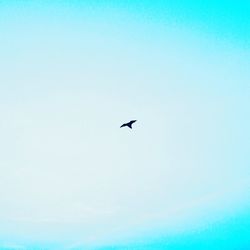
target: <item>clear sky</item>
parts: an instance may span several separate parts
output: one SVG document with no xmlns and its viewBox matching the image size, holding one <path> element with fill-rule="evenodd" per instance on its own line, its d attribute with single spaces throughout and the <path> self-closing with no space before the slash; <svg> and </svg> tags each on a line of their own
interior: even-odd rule
<svg viewBox="0 0 250 250">
<path fill-rule="evenodd" d="M 250 250 L 250 155 L 250 2 L 246 0 L 171 0 L 167 1 L 131 0 L 108 1 L 96 0 L 25 1 L 1 0 L 0 5 L 0 215 L 0 249 L 62 249 L 121 250 L 125 249 L 142 250 L 157 249 L 180 250 Z M 132 119 L 137 119 L 133 130 L 118 127 L 123 123 Z"/>
</svg>

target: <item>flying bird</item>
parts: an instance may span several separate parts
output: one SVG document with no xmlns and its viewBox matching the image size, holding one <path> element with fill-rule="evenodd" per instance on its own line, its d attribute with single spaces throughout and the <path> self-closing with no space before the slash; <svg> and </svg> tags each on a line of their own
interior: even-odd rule
<svg viewBox="0 0 250 250">
<path fill-rule="evenodd" d="M 130 122 L 122 124 L 120 127 L 120 128 L 128 126 L 126 127 L 129 127 L 131 130 L 132 128 L 132 124 L 136 122 L 138 120 L 131 120 Z"/>
</svg>

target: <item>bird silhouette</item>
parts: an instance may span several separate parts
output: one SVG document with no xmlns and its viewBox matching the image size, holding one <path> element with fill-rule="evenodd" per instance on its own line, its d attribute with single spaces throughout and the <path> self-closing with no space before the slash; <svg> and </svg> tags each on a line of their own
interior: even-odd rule
<svg viewBox="0 0 250 250">
<path fill-rule="evenodd" d="M 126 127 L 129 127 L 131 130 L 132 128 L 132 124 L 136 122 L 138 120 L 131 120 L 130 122 L 122 124 L 120 127 L 120 128 L 128 126 Z"/>
</svg>

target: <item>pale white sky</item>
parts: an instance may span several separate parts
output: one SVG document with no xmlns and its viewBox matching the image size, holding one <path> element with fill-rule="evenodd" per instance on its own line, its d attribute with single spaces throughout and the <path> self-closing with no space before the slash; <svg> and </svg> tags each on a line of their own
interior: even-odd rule
<svg viewBox="0 0 250 250">
<path fill-rule="evenodd" d="M 113 242 L 155 232 L 163 228 L 165 232 L 172 234 L 198 227 L 205 227 L 207 221 L 216 221 L 245 208 L 249 186 L 249 97 L 249 50 L 245 53 L 239 45 L 218 40 L 199 31 L 172 26 L 164 31 L 162 24 L 158 26 L 153 22 L 145 23 L 141 20 L 134 20 L 126 26 L 124 21 L 116 22 L 88 15 L 86 23 L 79 15 L 74 19 L 50 16 L 49 12 L 40 11 L 36 19 L 30 8 L 17 9 L 9 7 L 1 21 L 2 38 L 0 51 L 2 55 L 0 81 L 1 112 L 0 129 L 0 226 L 1 242 L 7 242 L 18 243 L 38 241 L 66 242 L 70 244 Z M 133 130 L 119 128 L 122 123 L 137 118 Z M 125 12 L 120 14 L 125 18 L 129 18 Z"/>
</svg>

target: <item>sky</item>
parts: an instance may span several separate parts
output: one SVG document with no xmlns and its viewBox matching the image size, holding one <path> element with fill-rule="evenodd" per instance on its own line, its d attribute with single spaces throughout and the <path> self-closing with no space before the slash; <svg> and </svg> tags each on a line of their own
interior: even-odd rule
<svg viewBox="0 0 250 250">
<path fill-rule="evenodd" d="M 0 190 L 0 249 L 89 250 L 149 250 L 154 249 L 183 250 L 250 250 L 250 159 L 249 155 L 250 141 L 250 2 L 246 0 L 167 0 L 119 0 L 85 0 L 25 1 L 1 0 L 0 5 Z M 133 119 L 137 120 L 132 129 L 119 128 L 121 124 Z"/>
</svg>

